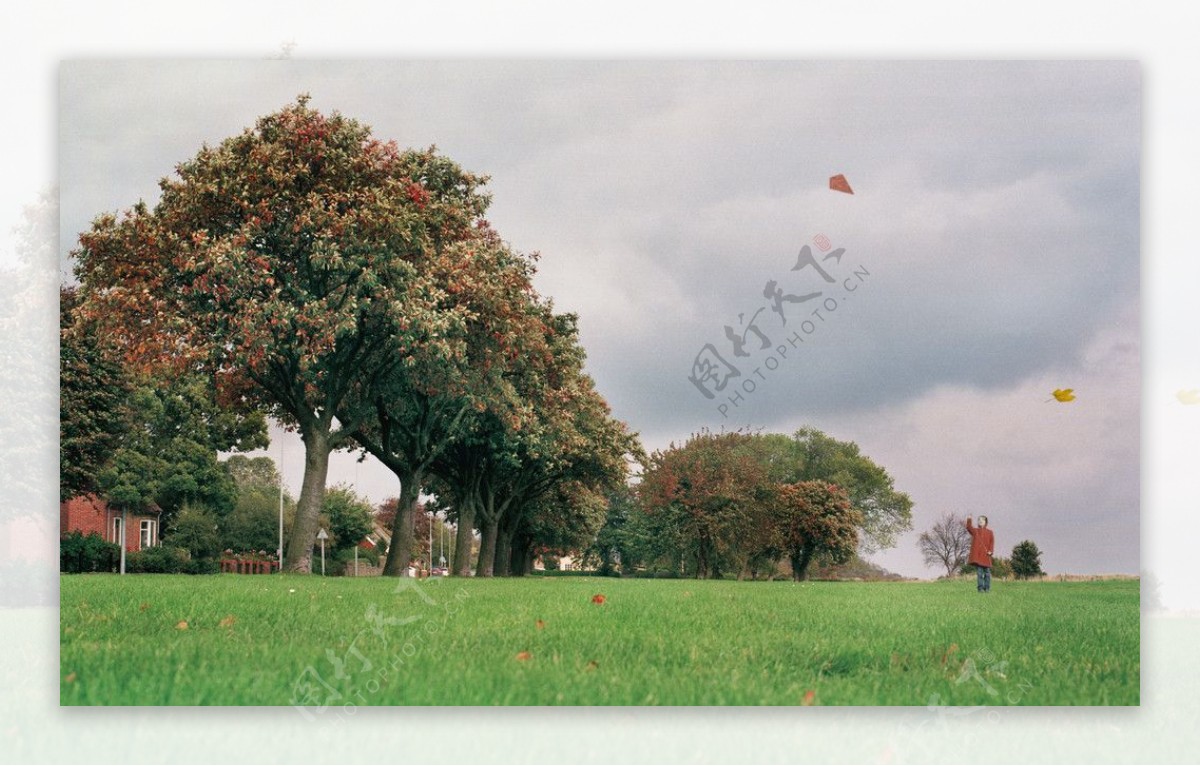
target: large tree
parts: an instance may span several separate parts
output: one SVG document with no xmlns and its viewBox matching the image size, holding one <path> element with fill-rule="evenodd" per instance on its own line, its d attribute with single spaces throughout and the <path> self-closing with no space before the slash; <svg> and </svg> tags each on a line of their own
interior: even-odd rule
<svg viewBox="0 0 1200 766">
<path fill-rule="evenodd" d="M 449 353 L 446 332 L 462 319 L 438 310 L 443 289 L 429 265 L 455 243 L 473 236 L 488 199 L 479 190 L 482 180 L 432 151 L 405 151 L 372 137 L 366 126 L 335 113 L 328 117 L 308 107 L 306 96 L 177 167 L 176 176 L 161 181 L 161 200 L 152 208 L 141 202 L 122 215 L 98 217 L 74 254 L 87 306 L 134 358 L 185 367 L 200 365 L 216 374 L 227 396 L 254 402 L 299 432 L 306 448 L 304 479 L 285 564 L 294 571 L 309 571 L 331 451 L 347 446 L 358 424 L 337 419 L 348 396 L 359 395 L 415 354 Z"/>
<path fill-rule="evenodd" d="M 780 483 L 794 483 L 804 481 L 821 481 L 839 486 L 847 491 L 850 505 L 862 514 L 862 531 L 858 545 L 864 553 L 871 553 L 894 546 L 899 535 L 911 528 L 912 501 L 908 495 L 895 489 L 894 480 L 885 469 L 863 454 L 856 443 L 839 440 L 811 427 L 803 427 L 790 438 L 774 434 L 762 436 L 759 444 L 763 446 L 772 479 Z"/>
<path fill-rule="evenodd" d="M 509 542 L 497 550 L 495 575 L 523 576 L 532 569 L 533 560 L 536 554 L 572 555 L 578 557 L 587 551 L 605 522 L 611 490 L 599 489 L 582 482 L 570 481 L 555 485 L 554 489 L 522 507 L 522 513 L 514 513 L 502 521 L 501 543 L 507 538 L 503 526 L 513 524 L 516 530 L 508 536 Z"/>
<path fill-rule="evenodd" d="M 772 488 L 767 469 L 754 446 L 756 436 L 739 432 L 714 433 L 706 431 L 694 435 L 682 446 L 657 451 L 651 455 L 637 491 L 645 513 L 659 519 L 659 525 L 669 527 L 687 547 L 685 554 L 693 560 L 692 570 L 697 578 L 720 577 L 723 567 L 736 566 L 735 558 L 763 547 L 769 526 L 768 512 Z"/>
<path fill-rule="evenodd" d="M 845 490 L 839 486 L 819 481 L 808 481 L 778 486 L 776 501 L 773 505 L 773 530 L 779 547 L 790 559 L 793 579 L 797 581 L 805 579 L 809 565 L 819 553 L 834 563 L 845 563 L 853 556 L 858 544 L 858 531 L 862 523 L 862 514 L 852 507 Z"/>
<path fill-rule="evenodd" d="M 97 478 L 131 425 L 126 405 L 134 387 L 133 380 L 121 362 L 119 351 L 104 342 L 104 337 L 93 324 L 79 319 L 77 291 L 73 288 L 60 287 L 60 380 L 59 393 L 60 415 L 60 499 L 65 501 L 74 496 L 99 493 Z"/>
<path fill-rule="evenodd" d="M 609 407 L 583 370 L 584 352 L 578 341 L 577 318 L 572 314 L 554 314 L 548 303 L 535 307 L 542 317 L 533 334 L 542 342 L 528 341 L 524 352 L 511 358 L 507 375 L 514 397 L 501 406 L 490 406 L 472 413 L 464 434 L 445 450 L 433 464 L 439 494 L 444 494 L 455 511 L 460 531 L 477 525 L 482 535 L 476 573 L 481 577 L 508 573 L 522 519 L 539 500 L 569 481 L 579 482 L 594 489 L 625 482 L 628 457 L 642 453 L 637 437 L 611 415 Z M 455 558 L 456 575 L 469 571 L 469 538 L 460 533 Z M 525 559 L 530 539 L 522 536 L 517 558 Z"/>
<path fill-rule="evenodd" d="M 952 576 L 961 569 L 966 562 L 970 548 L 971 538 L 961 518 L 951 513 L 946 513 L 929 530 L 922 532 L 919 538 L 919 547 L 927 566 L 940 566 L 945 568 L 947 577 Z"/>
<path fill-rule="evenodd" d="M 600 574 L 608 575 L 619 571 L 630 573 L 634 564 L 638 557 L 636 542 L 632 537 L 633 528 L 632 523 L 637 510 L 636 503 L 636 496 L 632 488 L 624 485 L 609 493 L 604 508 L 605 514 L 603 522 L 588 550 L 589 555 L 593 555 L 600 560 Z"/>
<path fill-rule="evenodd" d="M 513 252 L 489 229 L 481 225 L 474 238 L 455 244 L 433 268 L 438 284 L 443 288 L 439 309 L 464 320 L 449 329 L 445 338 L 450 353 L 414 353 L 379 379 L 374 386 L 346 400 L 343 419 L 359 424 L 352 437 L 365 450 L 394 472 L 400 484 L 397 512 L 391 530 L 393 542 L 383 573 L 400 577 L 407 572 L 408 552 L 412 550 L 422 488 L 430 481 L 434 464 L 454 441 L 471 435 L 473 415 L 491 410 L 495 417 L 527 417 L 528 405 L 519 401 L 509 376 L 516 360 L 545 352 L 545 331 L 532 285 L 533 259 Z"/>
</svg>

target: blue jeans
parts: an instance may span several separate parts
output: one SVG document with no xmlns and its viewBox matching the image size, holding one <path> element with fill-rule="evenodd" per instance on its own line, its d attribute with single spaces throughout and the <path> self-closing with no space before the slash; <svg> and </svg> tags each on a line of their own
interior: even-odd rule
<svg viewBox="0 0 1200 766">
<path fill-rule="evenodd" d="M 980 592 L 989 592 L 991 583 L 991 568 L 976 565 L 977 577 L 977 590 Z"/>
</svg>

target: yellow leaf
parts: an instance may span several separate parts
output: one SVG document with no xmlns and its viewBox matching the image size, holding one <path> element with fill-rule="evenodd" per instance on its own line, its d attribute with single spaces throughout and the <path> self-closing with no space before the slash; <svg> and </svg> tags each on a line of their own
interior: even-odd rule
<svg viewBox="0 0 1200 766">
<path fill-rule="evenodd" d="M 1060 402 L 1067 402 L 1074 401 L 1076 397 L 1075 396 L 1072 389 L 1057 389 L 1052 392 L 1053 398 Z"/>
</svg>

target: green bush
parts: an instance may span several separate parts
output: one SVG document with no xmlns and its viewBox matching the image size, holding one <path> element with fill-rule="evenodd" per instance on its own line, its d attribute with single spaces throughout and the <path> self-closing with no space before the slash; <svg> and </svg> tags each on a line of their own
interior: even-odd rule
<svg viewBox="0 0 1200 766">
<path fill-rule="evenodd" d="M 637 570 L 632 573 L 632 577 L 640 579 L 683 579 L 678 571 L 672 570 L 662 570 L 656 569 L 654 570 Z"/>
<path fill-rule="evenodd" d="M 218 560 L 210 558 L 201 558 L 199 559 L 192 559 L 186 562 L 183 569 L 183 574 L 196 575 L 206 575 L 219 574 L 220 568 Z"/>
<path fill-rule="evenodd" d="M 211 558 L 217 556 L 221 549 L 217 515 L 201 506 L 185 505 L 176 516 L 163 542 L 166 547 L 182 548 L 195 558 Z"/>
<path fill-rule="evenodd" d="M 66 573 L 101 572 L 115 572 L 119 569 L 120 549 L 118 544 L 106 542 L 99 534 L 93 532 L 86 536 L 78 531 L 72 531 L 60 539 L 60 571 Z"/>
<path fill-rule="evenodd" d="M 170 574 L 183 573 L 190 562 L 186 550 L 168 546 L 155 546 L 127 554 L 126 565 L 126 571 L 130 573 L 157 573 Z"/>
<path fill-rule="evenodd" d="M 1015 546 L 1010 559 L 1013 573 L 1019 579 L 1025 579 L 1045 575 L 1040 563 L 1041 552 L 1038 547 L 1033 541 L 1025 540 Z"/>
<path fill-rule="evenodd" d="M 274 488 L 253 487 L 248 489 L 240 490 L 237 504 L 233 512 L 220 521 L 221 531 L 221 544 L 223 548 L 238 551 L 263 550 L 275 551 L 279 544 L 278 490 Z"/>
</svg>

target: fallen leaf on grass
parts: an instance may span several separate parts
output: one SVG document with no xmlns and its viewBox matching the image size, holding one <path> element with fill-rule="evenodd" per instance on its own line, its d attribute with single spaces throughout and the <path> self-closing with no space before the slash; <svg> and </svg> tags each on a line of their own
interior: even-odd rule
<svg viewBox="0 0 1200 766">
<path fill-rule="evenodd" d="M 604 595 L 600 594 L 597 594 L 592 597 L 591 601 L 595 604 L 604 604 L 606 599 Z"/>
<path fill-rule="evenodd" d="M 598 664 L 595 660 L 590 660 L 585 667 L 585 671 L 592 671 L 598 669 Z"/>
<path fill-rule="evenodd" d="M 544 629 L 545 625 L 544 621 L 540 619 L 538 619 L 535 624 L 537 629 L 540 630 Z"/>
<path fill-rule="evenodd" d="M 180 620 L 175 627 L 179 630 L 187 630 L 189 626 L 186 620 Z"/>
<path fill-rule="evenodd" d="M 76 681 L 77 676 L 75 672 L 72 672 L 64 678 L 64 682 L 70 684 Z"/>
<path fill-rule="evenodd" d="M 143 612 L 147 610 L 150 606 L 151 605 L 147 602 L 142 602 L 139 607 L 139 611 Z"/>
<path fill-rule="evenodd" d="M 523 651 L 516 654 L 515 659 L 519 661 L 527 661 L 532 659 L 532 654 L 527 651 Z"/>
<path fill-rule="evenodd" d="M 956 643 L 952 643 L 949 648 L 945 652 L 941 661 L 941 665 L 945 666 L 952 655 L 958 651 L 958 647 Z"/>
<path fill-rule="evenodd" d="M 224 628 L 230 627 L 236 622 L 236 617 L 232 615 L 228 615 L 220 620 L 219 627 Z"/>
<path fill-rule="evenodd" d="M 815 690 L 807 690 L 803 696 L 802 701 L 802 705 L 809 706 L 813 704 L 815 700 Z"/>
</svg>

